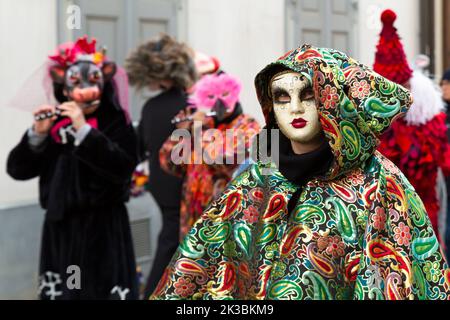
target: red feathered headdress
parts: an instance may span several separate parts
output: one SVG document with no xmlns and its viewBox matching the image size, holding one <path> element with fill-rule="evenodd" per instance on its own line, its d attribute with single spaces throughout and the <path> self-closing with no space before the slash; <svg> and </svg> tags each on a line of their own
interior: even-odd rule
<svg viewBox="0 0 450 320">
<path fill-rule="evenodd" d="M 67 67 L 75 62 L 82 56 L 89 56 L 93 63 L 101 65 L 105 59 L 104 53 L 96 51 L 96 39 L 92 38 L 90 43 L 86 35 L 85 37 L 80 38 L 74 43 L 69 42 L 63 44 L 58 47 L 58 52 L 54 55 L 49 56 L 49 59 L 64 67 Z"/>
<path fill-rule="evenodd" d="M 395 13 L 392 10 L 388 9 L 382 12 L 381 19 L 383 25 L 376 53 L 374 67 L 373 65 L 374 71 L 394 82 L 399 84 L 403 84 L 411 78 L 413 72 L 407 61 L 403 46 L 398 35 L 397 30 L 394 26 L 394 23 L 397 17 Z"/>
</svg>

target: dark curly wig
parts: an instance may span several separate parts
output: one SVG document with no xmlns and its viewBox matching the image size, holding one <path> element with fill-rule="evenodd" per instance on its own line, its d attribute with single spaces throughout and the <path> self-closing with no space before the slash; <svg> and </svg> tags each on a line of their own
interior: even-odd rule
<svg viewBox="0 0 450 320">
<path fill-rule="evenodd" d="M 131 53 L 126 60 L 125 65 L 128 75 L 130 84 L 140 89 L 146 87 L 152 82 L 156 80 L 173 80 L 175 86 L 182 89 L 186 89 L 192 86 L 196 81 L 198 77 L 194 63 L 192 50 L 184 44 L 178 42 L 173 38 L 166 34 L 161 34 L 159 38 L 151 40 L 141 45 Z"/>
</svg>

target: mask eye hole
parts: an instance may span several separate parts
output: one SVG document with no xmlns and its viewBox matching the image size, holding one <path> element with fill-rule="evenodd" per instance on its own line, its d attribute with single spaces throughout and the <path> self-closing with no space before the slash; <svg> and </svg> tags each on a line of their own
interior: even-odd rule
<svg viewBox="0 0 450 320">
<path fill-rule="evenodd" d="M 302 101 L 306 101 L 314 99 L 314 93 L 311 87 L 308 87 L 303 90 L 300 97 Z"/>
<path fill-rule="evenodd" d="M 80 78 L 78 72 L 71 70 L 69 70 L 68 75 L 68 79 L 70 83 L 74 85 L 78 85 L 80 82 Z"/>
<path fill-rule="evenodd" d="M 72 84 L 77 85 L 80 83 L 80 80 L 78 76 L 71 75 L 69 79 Z"/>
<path fill-rule="evenodd" d="M 216 97 L 214 95 L 208 95 L 208 99 L 212 100 Z"/>
<path fill-rule="evenodd" d="M 229 94 L 228 90 L 227 92 L 222 93 L 222 97 L 227 97 Z"/>
<path fill-rule="evenodd" d="M 285 90 L 281 90 L 277 89 L 273 92 L 274 102 L 275 103 L 281 104 L 285 103 L 289 103 L 291 100 L 291 98 L 289 94 Z"/>
<path fill-rule="evenodd" d="M 91 73 L 89 79 L 90 83 L 94 84 L 98 82 L 100 80 L 101 76 L 100 72 L 98 71 L 94 71 L 96 72 Z"/>
</svg>

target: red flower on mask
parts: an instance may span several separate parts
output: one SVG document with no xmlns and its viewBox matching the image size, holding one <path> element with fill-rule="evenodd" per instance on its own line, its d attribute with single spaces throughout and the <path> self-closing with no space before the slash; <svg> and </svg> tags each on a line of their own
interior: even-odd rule
<svg viewBox="0 0 450 320">
<path fill-rule="evenodd" d="M 66 67 L 76 62 L 80 55 L 93 55 L 93 63 L 99 63 L 103 61 L 103 55 L 99 52 L 96 51 L 96 40 L 94 37 L 89 43 L 87 36 L 83 36 L 85 37 L 80 38 L 74 43 L 70 42 L 62 44 L 57 48 L 58 52 L 54 55 L 49 56 L 50 60 L 54 61 L 61 66 Z"/>
</svg>

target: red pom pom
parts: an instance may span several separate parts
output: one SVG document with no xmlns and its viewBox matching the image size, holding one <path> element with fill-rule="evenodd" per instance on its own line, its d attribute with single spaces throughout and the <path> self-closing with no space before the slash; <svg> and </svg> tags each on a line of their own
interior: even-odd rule
<svg viewBox="0 0 450 320">
<path fill-rule="evenodd" d="M 400 84 L 404 84 L 412 75 L 412 71 L 408 64 L 404 50 L 396 29 L 393 25 L 397 16 L 392 10 L 388 9 L 382 12 L 381 19 L 383 23 L 383 27 L 381 32 L 374 63 L 374 71 L 394 82 Z"/>
<path fill-rule="evenodd" d="M 393 11 L 389 9 L 385 9 L 387 10 L 384 10 L 381 16 L 381 20 L 384 25 L 393 25 L 397 17 L 396 13 Z"/>
</svg>

